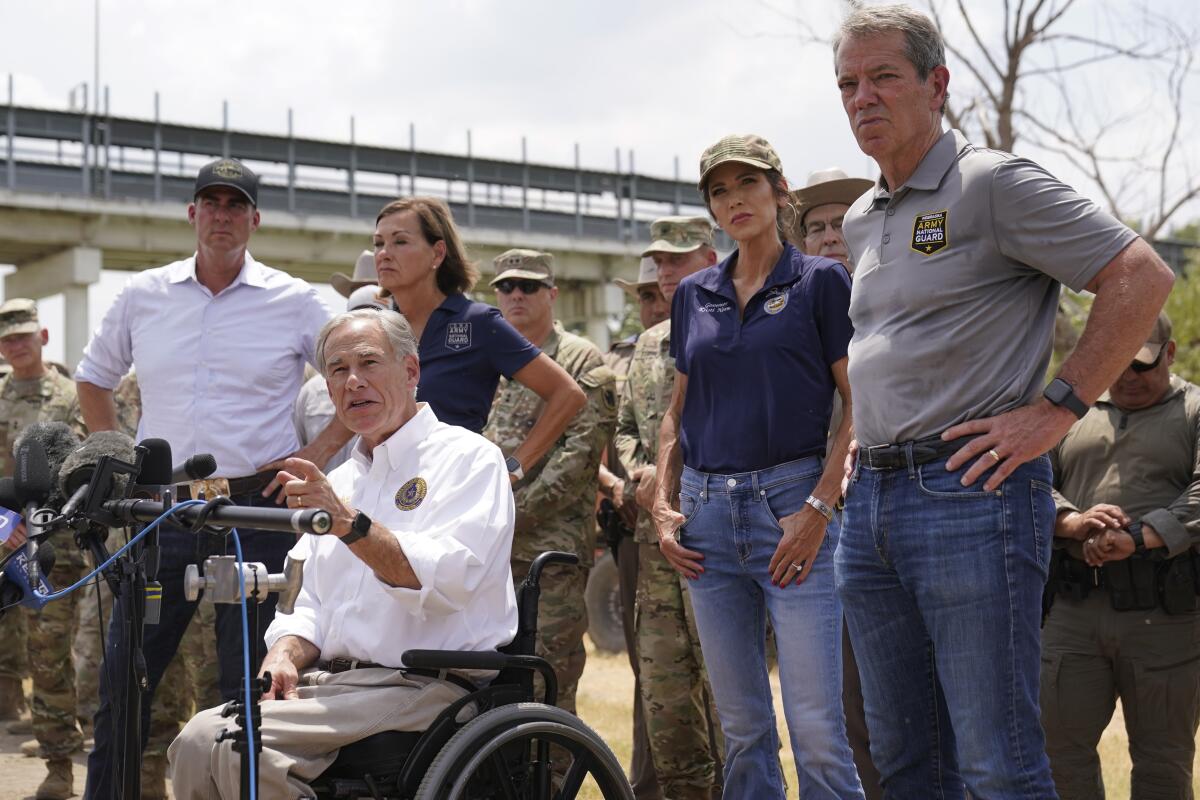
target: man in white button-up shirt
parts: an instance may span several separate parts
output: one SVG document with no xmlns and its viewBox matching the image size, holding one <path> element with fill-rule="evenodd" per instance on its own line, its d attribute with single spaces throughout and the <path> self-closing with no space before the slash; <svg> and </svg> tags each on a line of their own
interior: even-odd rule
<svg viewBox="0 0 1200 800">
<path fill-rule="evenodd" d="M 187 215 L 196 233 L 196 253 L 190 258 L 135 274 L 110 307 L 88 345 L 75 374 L 80 406 L 89 431 L 119 430 L 112 390 L 132 366 L 136 366 L 143 405 L 138 437 L 159 437 L 169 441 L 176 464 L 197 453 L 212 453 L 218 462 L 215 477 L 228 479 L 230 499 L 241 505 L 270 505 L 262 493 L 284 458 L 294 454 L 322 463 L 348 440 L 349 432 L 338 422 L 306 447 L 300 449 L 290 414 L 307 362 L 314 363 L 316 334 L 332 314 L 311 285 L 255 261 L 246 248 L 259 223 L 257 176 L 237 159 L 219 159 L 199 169 Z M 203 559 L 211 546 L 223 552 L 225 545 L 166 524 L 160 532 L 161 559 L 157 577 L 163 588 L 160 623 L 145 627 L 144 653 L 150 692 L 144 703 L 141 728 L 145 745 L 153 693 L 176 650 L 196 606 L 183 597 L 183 573 L 188 563 Z M 95 718 L 95 746 L 89 758 L 87 798 L 103 800 L 111 798 L 113 732 L 121 730 L 122 688 L 119 682 L 101 681 L 100 706 Z M 216 630 L 221 692 L 226 700 L 235 697 L 243 669 L 239 609 L 218 606 Z M 277 532 L 241 530 L 245 557 L 279 571 L 292 540 Z M 109 630 L 107 674 L 121 674 L 124 666 L 113 662 L 126 656 L 123 614 L 119 605 Z M 260 633 L 274 616 L 274 599 L 261 606 Z"/>
<path fill-rule="evenodd" d="M 340 747 L 382 730 L 424 730 L 441 710 L 467 691 L 459 684 L 396 669 L 404 651 L 418 648 L 483 651 L 507 644 L 516 633 L 517 611 L 509 566 L 515 507 L 501 450 L 475 433 L 439 422 L 428 404 L 416 404 L 414 391 L 420 375 L 416 341 L 404 317 L 391 311 L 359 310 L 337 316 L 321 331 L 317 356 L 339 419 L 361 437 L 350 459 L 327 477 L 307 459 L 289 458 L 280 477 L 290 507 L 327 509 L 335 520 L 329 535 L 303 535 L 290 554 L 305 561 L 303 585 L 293 614 L 276 616 L 266 634 L 270 649 L 261 666 L 273 679 L 262 709 L 260 797 L 306 797 L 314 794 L 308 784 L 332 763 Z M 174 791 L 179 800 L 239 797 L 239 762 L 230 742 L 215 738 L 231 721 L 212 708 L 191 720 L 169 750 Z M 491 673 L 475 673 L 471 678 L 487 680 Z"/>
</svg>

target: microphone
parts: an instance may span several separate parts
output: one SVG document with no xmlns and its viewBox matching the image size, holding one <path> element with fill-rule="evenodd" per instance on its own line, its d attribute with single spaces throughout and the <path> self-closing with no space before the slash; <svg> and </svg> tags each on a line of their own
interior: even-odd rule
<svg viewBox="0 0 1200 800">
<path fill-rule="evenodd" d="M 143 448 L 143 455 L 139 473 L 137 479 L 137 484 L 141 486 L 161 486 L 174 483 L 172 472 L 172 455 L 170 445 L 166 440 L 159 438 L 148 438 L 138 443 L 138 447 Z"/>
<path fill-rule="evenodd" d="M 200 480 L 208 477 L 216 471 L 217 465 L 213 455 L 206 453 L 194 455 L 178 466 L 174 467 L 170 477 L 170 484 L 177 484 L 184 483 L 194 480 Z"/>
<path fill-rule="evenodd" d="M 60 490 L 63 496 L 69 498 L 61 510 L 61 517 L 73 517 L 88 496 L 97 464 L 102 456 L 107 456 L 131 463 L 136 457 L 133 440 L 123 433 L 115 431 L 100 431 L 93 434 L 77 449 L 65 458 L 58 473 Z M 126 475 L 116 475 L 111 485 L 102 489 L 104 500 L 116 494 L 123 495 L 127 479 Z"/>
<path fill-rule="evenodd" d="M 37 591 L 43 595 L 49 595 L 53 590 L 42 576 L 52 571 L 55 561 L 54 545 L 47 541 L 38 549 L 36 567 L 40 574 L 34 581 L 27 576 L 31 571 L 25 552 L 16 551 L 7 562 L 0 573 L 0 613 L 14 605 L 22 605 L 35 610 L 41 610 L 49 601 L 34 594 L 33 586 L 37 586 Z"/>
<path fill-rule="evenodd" d="M 227 505 L 217 505 L 211 507 L 207 520 L 215 525 L 226 527 L 239 527 L 298 533 L 326 534 L 332 529 L 332 516 L 322 509 L 295 509 L 251 507 Z M 127 499 L 104 501 L 102 508 L 125 524 L 133 522 L 152 522 L 167 510 L 163 503 L 144 499 Z M 204 506 L 172 506 L 175 516 L 185 525 L 193 525 L 203 511 Z"/>
<path fill-rule="evenodd" d="M 52 484 L 50 492 L 45 501 L 50 507 L 59 507 L 65 499 L 61 493 L 55 479 L 63 463 L 70 454 L 80 446 L 81 440 L 67 423 L 60 422 L 35 422 L 26 427 L 14 441 L 14 453 L 27 441 L 37 441 L 41 443 L 49 466 Z"/>
<path fill-rule="evenodd" d="M 35 438 L 25 438 L 15 450 L 16 463 L 14 485 L 18 499 L 23 507 L 28 535 L 25 548 L 25 558 L 30 585 L 37 585 L 40 579 L 37 556 L 39 547 L 38 538 L 41 532 L 35 520 L 37 507 L 47 499 L 54 486 L 45 449 L 41 441 Z"/>
</svg>

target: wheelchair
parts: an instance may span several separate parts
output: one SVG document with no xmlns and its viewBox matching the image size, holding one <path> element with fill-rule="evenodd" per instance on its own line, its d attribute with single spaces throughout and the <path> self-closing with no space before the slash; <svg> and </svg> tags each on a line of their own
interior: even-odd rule
<svg viewBox="0 0 1200 800">
<path fill-rule="evenodd" d="M 488 686 L 477 689 L 445 708 L 426 732 L 384 731 L 342 748 L 334 763 L 311 784 L 321 800 L 572 800 L 590 776 L 604 800 L 633 800 L 633 794 L 619 761 L 601 738 L 575 715 L 555 707 L 557 684 L 555 673 L 545 660 L 535 655 L 540 575 L 547 563 L 578 564 L 577 555 L 549 551 L 538 556 L 517 592 L 518 628 L 514 641 L 497 651 L 477 652 L 410 650 L 402 654 L 405 667 L 436 670 L 497 669 L 499 674 Z M 545 687 L 543 702 L 535 702 L 533 673 L 543 676 Z M 479 712 L 463 724 L 456 720 L 462 711 L 473 704 Z"/>
</svg>

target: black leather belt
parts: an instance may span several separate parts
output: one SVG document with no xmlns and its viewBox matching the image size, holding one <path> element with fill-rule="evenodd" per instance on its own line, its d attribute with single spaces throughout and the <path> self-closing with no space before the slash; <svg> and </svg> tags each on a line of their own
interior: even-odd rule
<svg viewBox="0 0 1200 800">
<path fill-rule="evenodd" d="M 860 449 L 858 457 L 864 465 L 874 469 L 896 469 L 908 466 L 909 462 L 908 452 L 911 448 L 913 465 L 919 465 L 947 458 L 976 437 L 968 436 L 944 442 L 939 435 L 906 443 L 881 445 Z"/>
<path fill-rule="evenodd" d="M 229 487 L 229 493 L 231 497 L 259 491 L 269 483 L 277 473 L 274 469 L 247 476 L 228 479 Z M 181 484 L 176 487 L 176 499 L 180 501 L 192 499 L 190 484 Z"/>
<path fill-rule="evenodd" d="M 397 668 L 366 661 L 339 657 L 331 660 L 326 664 L 325 669 L 332 673 L 339 673 L 356 669 L 374 668 L 398 670 L 408 674 L 448 681 L 470 692 L 474 692 L 479 689 L 472 681 L 456 673 L 452 672 L 421 668 Z"/>
</svg>

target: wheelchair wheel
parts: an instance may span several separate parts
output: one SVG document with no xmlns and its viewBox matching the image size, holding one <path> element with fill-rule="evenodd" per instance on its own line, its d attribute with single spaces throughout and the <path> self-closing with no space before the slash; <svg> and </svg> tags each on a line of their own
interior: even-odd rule
<svg viewBox="0 0 1200 800">
<path fill-rule="evenodd" d="M 523 703 L 501 707 L 485 713 L 468 723 L 449 740 L 431 764 L 418 789 L 414 800 L 574 800 L 588 777 L 592 778 L 605 800 L 633 800 L 632 790 L 616 757 L 599 736 L 576 716 L 557 708 L 535 703 Z"/>
</svg>

